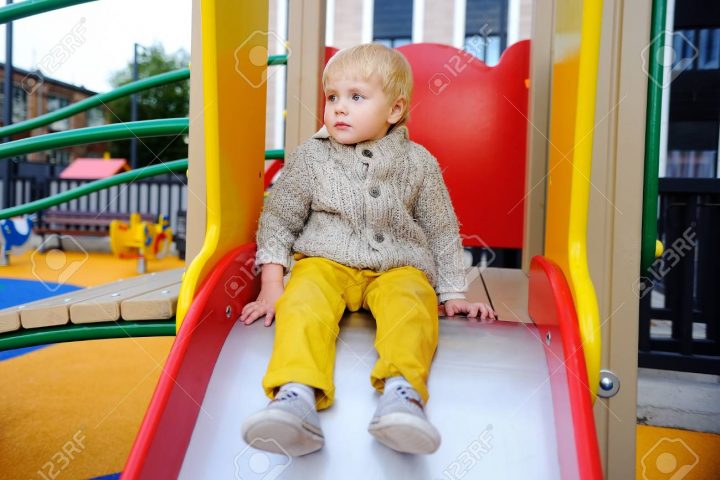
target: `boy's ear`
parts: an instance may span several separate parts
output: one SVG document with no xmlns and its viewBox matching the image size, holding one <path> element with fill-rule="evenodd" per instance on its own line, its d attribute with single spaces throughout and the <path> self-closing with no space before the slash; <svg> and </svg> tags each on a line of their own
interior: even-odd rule
<svg viewBox="0 0 720 480">
<path fill-rule="evenodd" d="M 400 96 L 392 103 L 391 108 L 390 114 L 388 120 L 389 124 L 395 124 L 399 122 L 402 117 L 404 112 L 407 107 L 407 102 L 404 96 Z"/>
</svg>

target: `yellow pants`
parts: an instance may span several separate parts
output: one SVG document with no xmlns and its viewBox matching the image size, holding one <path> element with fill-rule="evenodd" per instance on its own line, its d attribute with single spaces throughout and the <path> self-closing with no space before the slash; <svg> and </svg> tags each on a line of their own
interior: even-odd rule
<svg viewBox="0 0 720 480">
<path fill-rule="evenodd" d="M 385 378 L 401 375 L 418 391 L 424 401 L 428 399 L 427 379 L 438 340 L 438 308 L 436 294 L 423 271 L 410 266 L 396 268 L 380 273 L 367 269 L 355 269 L 321 257 L 305 257 L 301 254 L 295 254 L 296 261 L 284 293 L 276 303 L 274 347 L 263 384 L 266 394 L 272 399 L 281 385 L 291 382 L 302 383 L 316 388 L 317 409 L 324 409 L 332 404 L 335 391 L 333 381 L 336 345 L 340 320 L 346 308 L 354 312 L 362 307 L 372 313 L 376 321 L 375 347 L 379 357 L 370 375 L 371 385 L 382 393 Z"/>
</svg>

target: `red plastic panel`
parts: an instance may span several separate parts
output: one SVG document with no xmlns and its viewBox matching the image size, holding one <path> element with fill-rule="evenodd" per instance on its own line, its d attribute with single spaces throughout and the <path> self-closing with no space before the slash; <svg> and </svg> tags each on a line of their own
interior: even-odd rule
<svg viewBox="0 0 720 480">
<path fill-rule="evenodd" d="M 122 479 L 174 479 L 178 476 L 215 363 L 226 338 L 239 314 L 241 307 L 256 298 L 260 288 L 260 277 L 253 274 L 253 267 L 256 245 L 252 243 L 237 248 L 224 257 L 200 288 L 176 338 L 141 426 L 123 472 Z"/>
<path fill-rule="evenodd" d="M 460 224 L 465 246 L 486 246 L 500 248 L 522 248 L 525 187 L 527 114 L 530 42 L 526 40 L 514 44 L 504 52 L 497 67 L 489 67 L 473 55 L 450 46 L 426 43 L 406 45 L 397 49 L 409 60 L 414 75 L 414 88 L 408 125 L 411 139 L 425 146 L 439 160 Z M 327 46 L 325 58 L 329 58 L 338 50 Z"/>
<path fill-rule="evenodd" d="M 411 138 L 426 147 L 439 160 L 460 223 L 465 245 L 510 248 L 522 248 L 525 183 L 527 110 L 530 42 L 523 41 L 513 45 L 504 52 L 497 67 L 489 67 L 471 54 L 453 47 L 436 44 L 412 44 L 398 48 L 411 63 L 415 83 L 408 126 Z"/>
<path fill-rule="evenodd" d="M 578 323 L 570 289 L 559 266 L 544 257 L 535 256 L 531 261 L 529 284 L 529 313 L 542 335 L 550 377 L 561 470 L 563 479 L 599 480 L 603 478 L 583 350 L 579 332 Z"/>
</svg>

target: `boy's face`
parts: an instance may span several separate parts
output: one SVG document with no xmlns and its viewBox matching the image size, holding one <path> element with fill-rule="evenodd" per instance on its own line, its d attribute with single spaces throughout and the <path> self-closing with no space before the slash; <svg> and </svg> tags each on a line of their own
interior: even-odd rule
<svg viewBox="0 0 720 480">
<path fill-rule="evenodd" d="M 402 97 L 397 99 L 389 99 L 383 91 L 379 78 L 374 76 L 367 80 L 348 78 L 328 78 L 325 90 L 325 107 L 324 122 L 331 136 L 338 142 L 342 144 L 353 144 L 369 140 L 379 139 L 385 136 L 391 125 L 397 123 L 402 115 L 405 101 Z"/>
</svg>

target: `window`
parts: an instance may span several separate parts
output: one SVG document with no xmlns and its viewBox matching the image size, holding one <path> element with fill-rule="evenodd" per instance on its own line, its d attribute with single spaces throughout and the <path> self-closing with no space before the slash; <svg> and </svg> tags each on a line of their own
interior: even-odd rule
<svg viewBox="0 0 720 480">
<path fill-rule="evenodd" d="M 27 119 L 27 94 L 23 88 L 19 85 L 13 85 L 12 119 L 13 123 L 17 123 Z M 0 86 L 0 121 L 2 118 L 2 113 L 4 106 L 4 92 L 2 86 Z"/>
<path fill-rule="evenodd" d="M 699 150 L 669 150 L 667 154 L 667 162 L 665 176 L 670 177 L 693 178 L 714 178 L 716 175 L 715 169 L 717 161 L 716 156 L 717 151 Z"/>
<path fill-rule="evenodd" d="M 713 29 L 701 29 L 699 33 L 699 49 L 698 68 L 706 70 L 715 69 L 715 70 L 720 69 L 720 28 Z"/>
<path fill-rule="evenodd" d="M 508 9 L 507 0 L 466 0 L 466 9 L 465 50 L 482 60 L 490 66 L 497 64 L 502 53 L 507 46 L 507 21 Z"/>
<path fill-rule="evenodd" d="M 373 41 L 393 48 L 408 44 L 412 42 L 413 0 L 404 0 L 382 1 L 374 0 L 373 37 Z"/>
<path fill-rule="evenodd" d="M 49 94 L 47 97 L 47 109 L 48 113 L 59 109 L 68 106 L 70 103 L 68 98 L 62 96 Z M 70 118 L 64 118 L 66 119 L 59 120 L 49 125 L 49 129 L 57 131 L 68 130 L 70 127 Z"/>
<path fill-rule="evenodd" d="M 678 72 L 695 69 L 702 70 L 715 70 L 720 69 L 720 29 L 716 28 L 705 28 L 701 29 L 683 29 L 673 32 L 671 39 L 672 46 L 671 49 L 673 57 L 672 62 L 672 69 Z"/>
<path fill-rule="evenodd" d="M 86 121 L 87 127 L 92 127 L 99 126 L 107 124 L 104 117 L 104 112 L 101 107 L 97 107 L 91 109 L 86 112 Z"/>
<path fill-rule="evenodd" d="M 69 165 L 70 159 L 71 149 L 57 149 L 48 151 L 48 162 L 54 164 L 62 165 L 64 166 Z"/>
</svg>

